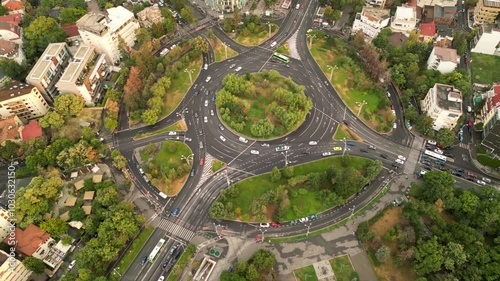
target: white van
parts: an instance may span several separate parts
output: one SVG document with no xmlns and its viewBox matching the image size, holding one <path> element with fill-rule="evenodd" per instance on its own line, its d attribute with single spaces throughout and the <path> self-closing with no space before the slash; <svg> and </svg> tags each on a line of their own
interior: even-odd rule
<svg viewBox="0 0 500 281">
<path fill-rule="evenodd" d="M 300 4 L 297 4 L 296 6 L 296 10 L 300 9 Z"/>
<path fill-rule="evenodd" d="M 243 143 L 248 143 L 248 140 L 247 139 L 243 137 L 239 137 L 239 141 Z"/>
</svg>

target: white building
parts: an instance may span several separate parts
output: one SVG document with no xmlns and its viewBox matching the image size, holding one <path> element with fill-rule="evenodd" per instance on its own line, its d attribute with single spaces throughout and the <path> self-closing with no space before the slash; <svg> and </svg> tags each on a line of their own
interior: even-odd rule
<svg viewBox="0 0 500 281">
<path fill-rule="evenodd" d="M 383 8 L 385 4 L 386 0 L 365 0 L 366 7 L 367 6 L 371 7 L 372 6 L 381 7 Z"/>
<path fill-rule="evenodd" d="M 33 86 L 19 82 L 13 82 L 0 90 L 0 117 L 6 118 L 15 115 L 25 122 L 28 120 L 44 116 L 49 111 L 49 105 L 37 88 Z"/>
<path fill-rule="evenodd" d="M 128 48 L 129 48 L 134 46 L 136 37 L 135 34 L 136 30 L 140 27 L 138 22 L 135 18 L 133 13 L 121 6 L 107 9 L 107 15 L 93 13 L 91 14 L 87 14 L 77 21 L 77 27 L 84 43 L 94 47 L 98 53 L 105 53 L 107 60 L 111 63 L 115 63 L 120 60 L 119 41 L 120 37 Z"/>
<path fill-rule="evenodd" d="M 421 103 L 421 107 L 424 112 L 434 120 L 433 129 L 437 131 L 443 128 L 447 128 L 451 129 L 455 127 L 462 114 L 462 95 L 460 91 L 449 85 L 440 84 L 436 83 L 433 88 L 430 88 L 425 98 Z"/>
<path fill-rule="evenodd" d="M 0 269 L 0 280 L 5 281 L 29 281 L 32 274 L 32 271 L 28 270 L 20 261 L 14 258 L 10 258 L 9 254 L 2 250 L 0 250 L 0 262 L 1 260 Z"/>
<path fill-rule="evenodd" d="M 363 7 L 362 13 L 357 13 L 353 25 L 352 29 L 353 33 L 355 32 L 362 31 L 367 37 L 374 38 L 378 35 L 382 28 L 389 26 L 390 16 L 390 10 L 388 9 L 377 8 L 367 7 Z"/>
<path fill-rule="evenodd" d="M 471 50 L 471 52 L 500 56 L 500 27 L 492 25 L 487 24 L 483 24 L 479 30 L 478 35 L 473 39 L 475 46 Z"/>
<path fill-rule="evenodd" d="M 76 51 L 73 58 L 69 63 L 63 73 L 56 86 L 61 94 L 70 93 L 79 94 L 85 100 L 86 104 L 91 105 L 99 102 L 103 96 L 105 91 L 103 81 L 110 75 L 111 71 L 106 61 L 104 53 L 100 55 L 95 53 L 95 48 L 88 45 L 81 45 Z"/>
<path fill-rule="evenodd" d="M 234 11 L 234 7 L 236 6 L 241 10 L 245 5 L 248 1 L 249 0 L 207 0 L 206 3 L 212 10 L 220 12 L 232 12 Z"/>
<path fill-rule="evenodd" d="M 460 57 L 457 55 L 457 51 L 455 49 L 439 47 L 434 47 L 428 59 L 427 64 L 427 68 L 436 70 L 443 74 L 450 73 L 454 71 L 457 67 L 460 61 Z"/>
<path fill-rule="evenodd" d="M 67 65 L 71 55 L 66 43 L 53 43 L 48 45 L 44 52 L 33 67 L 27 77 L 26 81 L 37 88 L 49 102 L 53 102 L 54 99 L 59 93 L 55 85 L 62 74 L 63 71 Z"/>
<path fill-rule="evenodd" d="M 416 28 L 417 22 L 417 15 L 415 7 L 403 6 L 399 6 L 401 7 L 397 7 L 396 13 L 392 19 L 391 24 L 391 30 L 394 32 L 402 32 L 408 34 Z"/>
<path fill-rule="evenodd" d="M 10 216 L 8 210 L 7 210 L 2 207 L 0 207 L 0 241 L 3 241 L 7 236 L 10 232 L 10 230 L 14 230 L 15 229 L 10 229 L 11 223 Z M 13 226 L 14 228 L 16 227 L 14 226 Z"/>
</svg>

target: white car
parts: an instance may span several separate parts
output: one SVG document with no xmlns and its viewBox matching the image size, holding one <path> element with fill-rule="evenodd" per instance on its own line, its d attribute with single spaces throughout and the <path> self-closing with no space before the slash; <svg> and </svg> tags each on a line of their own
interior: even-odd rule
<svg viewBox="0 0 500 281">
<path fill-rule="evenodd" d="M 395 162 L 402 165 L 404 164 L 404 161 L 400 159 L 396 159 Z"/>
<path fill-rule="evenodd" d="M 165 277 L 164 276 L 160 276 L 158 280 L 159 281 L 164 281 L 165 279 Z"/>
<path fill-rule="evenodd" d="M 177 133 L 178 132 L 172 131 L 167 134 L 170 136 L 175 136 Z"/>
<path fill-rule="evenodd" d="M 255 155 L 259 155 L 260 152 L 257 150 L 251 150 L 250 153 Z"/>
<path fill-rule="evenodd" d="M 397 115 L 396 114 L 395 110 L 391 110 L 393 115 Z"/>
<path fill-rule="evenodd" d="M 207 70 L 208 68 L 208 64 L 205 64 L 204 66 L 204 70 Z"/>
<path fill-rule="evenodd" d="M 208 119 L 207 116 L 204 116 L 204 122 L 207 123 L 208 123 Z"/>
<path fill-rule="evenodd" d="M 70 270 L 75 266 L 76 262 L 76 260 L 74 260 L 69 264 L 68 269 Z"/>
<path fill-rule="evenodd" d="M 206 82 L 208 82 L 212 79 L 211 78 L 209 75 L 206 79 Z"/>
<path fill-rule="evenodd" d="M 427 140 L 427 143 L 431 145 L 436 145 L 437 144 L 436 141 L 432 140 Z"/>
<path fill-rule="evenodd" d="M 268 147 L 271 146 L 267 143 L 262 143 L 261 146 L 264 147 Z"/>
<path fill-rule="evenodd" d="M 397 127 L 397 123 L 395 121 L 393 124 L 393 128 L 396 129 Z"/>
<path fill-rule="evenodd" d="M 268 223 L 260 223 L 259 227 L 260 226 L 262 228 L 266 228 L 270 227 L 270 224 Z"/>
<path fill-rule="evenodd" d="M 477 180 L 477 183 L 481 185 L 486 185 L 486 182 L 485 182 L 481 180 Z"/>
<path fill-rule="evenodd" d="M 226 141 L 226 138 L 222 136 L 220 136 L 220 140 L 224 142 Z"/>
<path fill-rule="evenodd" d="M 214 116 L 214 111 L 212 110 L 210 110 L 210 115 L 213 116 Z"/>
<path fill-rule="evenodd" d="M 326 152 L 322 153 L 322 157 L 323 155 L 324 157 L 333 155 L 333 153 L 331 152 Z"/>
<path fill-rule="evenodd" d="M 233 68 L 237 65 L 233 64 L 228 67 L 231 69 Z"/>
<path fill-rule="evenodd" d="M 301 222 L 307 222 L 309 220 L 308 217 L 305 217 L 298 220 Z"/>
<path fill-rule="evenodd" d="M 317 142 L 315 141 L 311 141 L 310 140 L 309 145 L 313 146 L 317 145 Z"/>
<path fill-rule="evenodd" d="M 208 106 L 208 100 L 205 100 L 205 101 L 204 105 L 207 106 Z"/>
<path fill-rule="evenodd" d="M 406 157 L 402 156 L 403 155 L 398 155 L 398 159 L 405 161 L 406 161 Z"/>
<path fill-rule="evenodd" d="M 275 40 L 274 42 L 272 42 L 270 46 L 273 47 L 275 47 L 277 43 Z"/>
<path fill-rule="evenodd" d="M 434 150 L 434 152 L 440 154 L 441 156 L 444 152 L 441 150 L 437 148 Z"/>
<path fill-rule="evenodd" d="M 236 68 L 235 71 L 238 72 L 243 68 L 240 66 Z"/>
</svg>

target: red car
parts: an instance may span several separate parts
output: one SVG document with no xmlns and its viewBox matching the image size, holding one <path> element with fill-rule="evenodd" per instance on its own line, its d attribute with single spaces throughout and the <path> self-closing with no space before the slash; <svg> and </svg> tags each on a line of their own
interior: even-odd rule
<svg viewBox="0 0 500 281">
<path fill-rule="evenodd" d="M 204 165 L 204 158 L 200 158 L 200 166 Z"/>
<path fill-rule="evenodd" d="M 393 103 L 391 106 L 391 110 L 394 110 L 395 108 Z"/>
<path fill-rule="evenodd" d="M 444 148 L 441 144 L 437 144 L 436 146 L 441 149 L 445 149 Z"/>
<path fill-rule="evenodd" d="M 271 225 L 271 227 L 280 227 L 280 223 L 278 222 L 273 222 L 269 225 Z"/>
</svg>

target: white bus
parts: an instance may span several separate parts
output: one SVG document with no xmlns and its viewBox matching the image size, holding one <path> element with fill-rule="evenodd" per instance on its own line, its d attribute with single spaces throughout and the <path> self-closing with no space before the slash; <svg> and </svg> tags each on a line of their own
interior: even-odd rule
<svg viewBox="0 0 500 281">
<path fill-rule="evenodd" d="M 438 161 L 442 163 L 446 163 L 447 161 L 447 157 L 434 152 L 429 150 L 425 150 L 423 157 L 426 158 L 430 158 L 434 160 Z"/>
<path fill-rule="evenodd" d="M 157 256 L 164 244 L 165 244 L 166 240 L 162 239 L 160 239 L 156 246 L 153 250 L 149 256 L 149 261 L 153 264 Z"/>
</svg>

